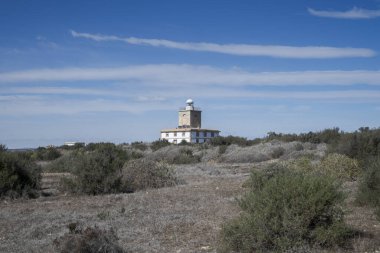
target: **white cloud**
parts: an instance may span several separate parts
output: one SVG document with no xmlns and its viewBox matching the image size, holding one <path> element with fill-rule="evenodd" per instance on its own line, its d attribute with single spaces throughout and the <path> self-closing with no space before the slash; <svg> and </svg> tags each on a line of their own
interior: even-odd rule
<svg viewBox="0 0 380 253">
<path fill-rule="evenodd" d="M 334 71 L 306 71 L 284 72 L 262 72 L 258 73 L 232 69 L 223 69 L 206 66 L 188 65 L 178 65 L 163 64 L 159 65 L 143 65 L 115 68 L 75 68 L 53 69 L 39 69 L 11 72 L 6 72 L 0 73 L 0 83 L 24 83 L 47 82 L 109 81 L 122 81 L 128 84 L 144 84 L 153 87 L 179 87 L 217 85 L 229 87 L 230 86 L 263 86 L 267 85 L 280 86 L 308 86 L 331 85 L 355 85 L 359 84 L 376 85 L 380 85 L 380 71 L 363 70 L 345 71 L 338 70 Z"/>
<path fill-rule="evenodd" d="M 343 19 L 367 19 L 380 17 L 380 10 L 370 10 L 354 7 L 350 10 L 346 11 L 335 11 L 317 10 L 310 8 L 308 8 L 308 12 L 312 15 L 320 17 L 334 18 Z"/>
<path fill-rule="evenodd" d="M 305 92 L 301 91 L 261 91 L 257 92 L 253 91 L 230 89 L 217 89 L 210 89 L 202 90 L 201 94 L 198 89 L 178 91 L 154 91 L 146 94 L 153 96 L 157 96 L 169 98 L 177 97 L 181 98 L 187 96 L 191 97 L 204 98 L 243 98 L 266 99 L 287 99 L 294 100 L 292 99 L 301 100 L 347 100 L 351 102 L 354 100 L 359 99 L 375 100 L 376 101 L 380 99 L 380 91 L 372 90 L 350 90 L 316 91 L 309 91 Z"/>
<path fill-rule="evenodd" d="M 21 96 L 0 96 L 0 103 L 2 110 L 0 111 L 0 115 L 52 115 L 50 114 L 59 115 L 69 115 L 81 113 L 104 112 L 117 112 L 140 113 L 147 111 L 164 110 L 174 109 L 173 107 L 165 104 L 152 102 L 139 103 L 101 99 L 92 99 L 86 100 L 80 99 L 54 99 L 33 97 Z"/>
<path fill-rule="evenodd" d="M 349 48 L 314 46 L 310 46 L 298 47 L 294 46 L 272 45 L 233 44 L 222 44 L 199 42 L 200 43 L 190 42 L 180 42 L 161 39 L 147 39 L 131 37 L 124 38 L 116 36 L 101 35 L 85 33 L 81 33 L 74 31 L 70 31 L 73 37 L 90 39 L 101 42 L 104 41 L 119 41 L 130 44 L 151 46 L 156 47 L 162 47 L 193 51 L 213 52 L 227 54 L 245 56 L 264 56 L 284 58 L 319 58 L 317 59 L 330 58 L 357 57 L 372 57 L 376 55 L 376 52 L 370 49 L 364 48 Z"/>
</svg>

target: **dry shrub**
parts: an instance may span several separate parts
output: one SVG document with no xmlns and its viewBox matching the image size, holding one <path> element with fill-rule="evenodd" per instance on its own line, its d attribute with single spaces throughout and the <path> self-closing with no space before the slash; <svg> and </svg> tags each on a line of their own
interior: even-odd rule
<svg viewBox="0 0 380 253">
<path fill-rule="evenodd" d="M 233 144 L 228 146 L 224 153 L 224 154 L 221 155 L 219 160 L 223 162 L 230 163 L 241 163 L 260 162 L 265 161 L 270 159 L 270 155 L 264 153 L 262 148 L 263 148 L 265 144 L 259 144 L 254 146 L 242 147 Z"/>
<path fill-rule="evenodd" d="M 156 188 L 172 186 L 176 185 L 177 181 L 173 168 L 164 162 L 157 162 L 149 160 L 143 159 L 139 159 L 127 163 L 122 172 L 123 177 L 122 178 L 125 192 L 133 192 L 139 190 L 150 188 Z"/>
<path fill-rule="evenodd" d="M 71 223 L 68 225 L 70 232 L 61 237 L 54 240 L 54 244 L 58 252 L 65 253 L 90 253 L 94 252 L 101 253 L 127 253 L 124 249 L 118 245 L 117 241 L 118 239 L 116 233 L 112 229 L 107 231 L 106 230 L 102 230 L 97 227 L 89 227 L 85 229 L 80 228 L 76 223 Z"/>
<path fill-rule="evenodd" d="M 320 172 L 345 180 L 356 180 L 360 174 L 361 169 L 357 160 L 349 157 L 345 155 L 333 153 L 324 158 L 321 162 L 317 167 Z"/>
<path fill-rule="evenodd" d="M 148 160 L 157 161 L 161 161 L 165 162 L 169 164 L 188 164 L 200 162 L 201 158 L 201 152 L 197 155 L 194 153 L 198 150 L 197 149 L 196 147 L 188 146 L 187 146 L 172 145 L 161 148 L 158 150 L 147 155 L 146 154 L 146 159 Z"/>
<path fill-rule="evenodd" d="M 305 156 L 294 160 L 285 161 L 281 162 L 282 166 L 286 167 L 292 170 L 315 173 L 316 172 L 325 175 L 333 177 L 340 180 L 348 181 L 357 179 L 361 172 L 361 169 L 357 160 L 348 157 L 344 155 L 338 154 L 330 154 L 319 162 L 314 162 L 309 158 Z"/>
<path fill-rule="evenodd" d="M 220 161 L 230 163 L 250 163 L 266 161 L 274 158 L 275 159 L 279 158 L 282 160 L 286 160 L 296 158 L 305 155 L 314 155 L 318 157 L 323 157 L 325 153 L 326 149 L 326 145 L 322 144 L 317 145 L 312 145 L 308 143 L 291 142 L 287 143 L 278 141 L 270 141 L 272 142 L 260 143 L 255 145 L 242 147 L 234 144 L 230 145 L 225 149 L 223 148 L 220 154 Z"/>
</svg>

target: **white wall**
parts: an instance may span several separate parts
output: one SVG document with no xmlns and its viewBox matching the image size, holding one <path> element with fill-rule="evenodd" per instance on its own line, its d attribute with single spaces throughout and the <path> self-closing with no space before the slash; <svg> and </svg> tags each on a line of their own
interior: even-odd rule
<svg viewBox="0 0 380 253">
<path fill-rule="evenodd" d="M 176 132 L 172 131 L 174 132 L 161 133 L 161 139 L 165 139 L 172 143 L 176 142 L 179 143 L 183 140 L 185 140 L 188 142 L 197 143 L 197 139 L 199 144 L 200 143 L 204 143 L 207 139 L 213 138 L 211 136 L 211 132 L 206 132 L 206 136 L 204 132 L 198 132 L 198 137 L 197 135 L 197 131 L 196 131 L 189 132 L 191 131 L 182 132 Z M 219 136 L 217 135 L 219 134 L 214 132 L 214 137 Z M 184 136 L 183 135 L 184 132 Z"/>
<path fill-rule="evenodd" d="M 176 139 L 177 144 L 178 143 L 179 143 L 183 140 L 190 142 L 190 132 L 170 132 L 166 133 L 161 133 L 161 139 L 165 139 L 169 141 L 170 143 L 174 143 Z M 176 137 L 175 135 L 176 133 Z"/>
</svg>

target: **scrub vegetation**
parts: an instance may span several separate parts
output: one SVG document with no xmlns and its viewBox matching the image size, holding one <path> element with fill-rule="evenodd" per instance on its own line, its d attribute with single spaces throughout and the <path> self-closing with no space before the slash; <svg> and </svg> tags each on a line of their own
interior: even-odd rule
<svg viewBox="0 0 380 253">
<path fill-rule="evenodd" d="M 84 252 L 101 246 L 109 252 L 334 252 L 373 252 L 380 249 L 380 129 L 370 129 L 365 127 L 349 134 L 336 128 L 301 134 L 280 134 L 271 132 L 265 137 L 252 140 L 236 136 L 218 137 L 207 143 L 175 145 L 160 140 L 149 143 L 136 142 L 129 144 L 98 143 L 80 144 L 73 146 L 50 147 L 24 151 L 8 150 L 4 145 L 0 145 L 0 217 L 0 252 Z"/>
<path fill-rule="evenodd" d="M 285 168 L 261 172 L 255 172 L 251 174 L 248 192 L 238 202 L 243 212 L 240 216 L 224 225 L 221 235 L 221 252 L 266 252 L 271 251 L 280 252 L 299 250 L 306 246 L 310 248 L 325 248 L 337 245 L 343 246 L 348 238 L 354 234 L 344 222 L 344 213 L 342 207 L 344 196 L 335 180 L 330 177 L 321 177 L 316 174 L 290 171 Z"/>
</svg>

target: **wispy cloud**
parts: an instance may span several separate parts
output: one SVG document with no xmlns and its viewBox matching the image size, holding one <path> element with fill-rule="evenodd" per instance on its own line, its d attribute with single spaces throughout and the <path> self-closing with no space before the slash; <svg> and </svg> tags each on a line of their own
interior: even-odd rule
<svg viewBox="0 0 380 253">
<path fill-rule="evenodd" d="M 30 99 L 42 99 L 46 95 L 85 95 L 96 96 L 101 95 L 102 98 L 110 98 L 114 97 L 119 98 L 128 98 L 138 102 L 159 102 L 168 100 L 170 98 L 180 98 L 188 96 L 195 96 L 198 98 L 231 98 L 284 99 L 316 99 L 320 100 L 341 99 L 354 99 L 358 98 L 369 99 L 380 99 L 380 91 L 374 90 L 339 90 L 317 91 L 266 91 L 248 91 L 244 89 L 224 88 L 213 88 L 209 87 L 202 90 L 203 92 L 199 93 L 199 87 L 189 87 L 185 89 L 178 90 L 166 89 L 160 89 L 138 90 L 131 92 L 127 92 L 123 89 L 118 89 L 112 92 L 104 92 L 104 89 L 95 88 L 89 89 L 76 88 L 46 87 L 15 87 L 17 88 L 3 89 L 2 92 L 7 95 L 0 95 L 0 101 L 12 101 Z"/>
<path fill-rule="evenodd" d="M 107 81 L 121 81 L 127 84 L 143 84 L 160 87 L 176 87 L 180 86 L 185 87 L 189 85 L 198 86 L 212 85 L 231 86 L 263 86 L 267 85 L 278 86 L 297 86 L 308 85 L 312 86 L 329 85 L 354 85 L 359 84 L 376 85 L 380 85 L 380 71 L 363 70 L 347 71 L 335 70 L 337 71 L 306 71 L 284 72 L 260 72 L 258 73 L 235 69 L 224 69 L 207 66 L 191 65 L 157 64 L 159 65 L 142 65 L 113 68 L 74 68 L 52 69 L 37 69 L 12 72 L 6 72 L 0 73 L 0 83 L 24 83 L 47 82 Z"/>
<path fill-rule="evenodd" d="M 82 113 L 105 112 L 117 112 L 140 113 L 147 111 L 166 110 L 173 110 L 174 106 L 169 106 L 169 105 L 152 101 L 142 103 L 127 101 L 121 101 L 109 99 L 86 99 L 88 100 L 80 99 L 55 99 L 43 97 L 25 96 L 0 96 L 0 103 L 2 110 L 0 111 L 0 115 L 50 115 L 69 115 Z"/>
<path fill-rule="evenodd" d="M 33 96 L 22 96 L 18 95 L 8 96 L 0 96 L 0 105 L 2 109 L 0 115 L 16 115 L 20 116 L 27 115 L 69 115 L 85 113 L 120 112 L 124 112 L 136 114 L 145 112 L 156 111 L 172 111 L 177 108 L 177 104 L 173 103 L 178 93 L 171 97 L 171 103 L 162 103 L 162 101 L 156 101 L 149 99 L 141 101 L 132 101 L 116 100 L 111 98 L 103 99 L 84 99 L 56 98 Z M 337 91 L 315 92 L 246 92 L 242 91 L 234 92 L 230 90 L 217 90 L 214 94 L 210 93 L 209 95 L 205 94 L 196 97 L 199 98 L 244 98 L 267 99 L 272 99 L 275 101 L 283 101 L 285 99 L 305 101 L 316 100 L 326 101 L 331 100 L 340 100 L 345 99 L 351 102 L 356 99 L 362 99 L 366 101 L 370 99 L 377 101 L 380 99 L 380 92 L 372 91 Z M 240 107 L 242 104 L 229 105 L 224 109 L 232 109 L 236 106 Z M 302 107 L 297 107 L 299 111 L 309 109 Z M 217 108 L 221 109 L 224 105 L 218 105 Z"/>
<path fill-rule="evenodd" d="M 343 11 L 335 11 L 317 10 L 310 8 L 308 8 L 308 12 L 312 15 L 320 17 L 334 18 L 343 19 L 368 19 L 380 17 L 380 10 L 373 10 L 363 9 L 355 7 L 354 6 L 351 10 Z"/>
<path fill-rule="evenodd" d="M 274 45 L 233 44 L 222 44 L 199 42 L 182 42 L 160 39 L 150 39 L 130 37 L 125 38 L 116 36 L 82 33 L 74 31 L 70 31 L 73 37 L 78 38 L 85 38 L 101 42 L 106 41 L 119 41 L 130 44 L 151 46 L 156 47 L 162 47 L 185 50 L 211 52 L 234 55 L 247 56 L 263 56 L 283 58 L 313 58 L 317 59 L 330 58 L 361 57 L 372 57 L 376 55 L 376 52 L 370 49 L 365 48 L 335 47 L 311 46 L 298 47 L 294 46 Z"/>
</svg>

